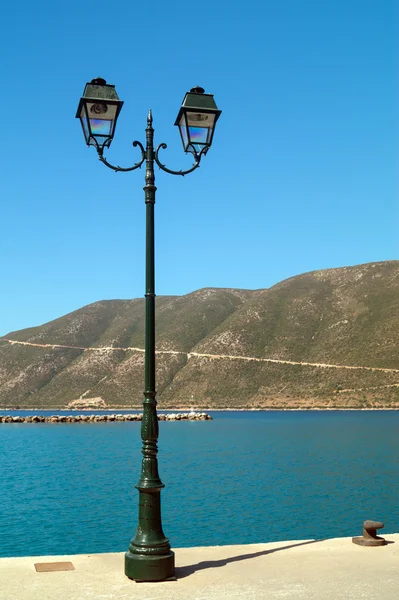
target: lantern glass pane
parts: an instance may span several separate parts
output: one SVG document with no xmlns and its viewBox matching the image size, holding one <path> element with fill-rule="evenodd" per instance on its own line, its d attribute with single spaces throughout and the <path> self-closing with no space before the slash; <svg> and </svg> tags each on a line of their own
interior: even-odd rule
<svg viewBox="0 0 399 600">
<path fill-rule="evenodd" d="M 197 112 L 191 112 L 187 111 L 186 115 L 188 127 L 189 143 L 191 143 L 198 152 L 205 146 L 210 143 L 215 122 L 215 115 L 211 113 Z"/>
<path fill-rule="evenodd" d="M 99 101 L 95 102 L 87 102 L 87 113 L 89 116 L 89 123 L 91 136 L 95 137 L 99 143 L 102 143 L 101 137 L 112 137 L 114 126 L 113 128 L 117 113 L 117 105 L 107 103 Z"/>
<path fill-rule="evenodd" d="M 90 124 L 91 134 L 94 136 L 110 136 L 112 129 L 112 121 L 108 120 L 96 119 L 90 119 Z"/>
<path fill-rule="evenodd" d="M 189 132 L 190 142 L 193 144 L 206 144 L 208 139 L 208 128 L 200 127 L 189 127 Z"/>
<path fill-rule="evenodd" d="M 188 138 L 187 131 L 186 121 L 184 113 L 183 113 L 180 120 L 179 124 L 179 128 L 182 139 L 183 144 L 185 151 L 187 148 L 187 146 L 189 142 Z"/>
<path fill-rule="evenodd" d="M 84 106 L 83 105 L 80 115 L 80 119 L 87 144 L 88 143 L 90 135 L 89 129 L 88 127 L 88 123 Z"/>
<path fill-rule="evenodd" d="M 180 130 L 183 142 L 183 143 L 185 150 L 189 142 L 188 141 L 187 129 L 184 125 L 180 126 Z"/>
</svg>

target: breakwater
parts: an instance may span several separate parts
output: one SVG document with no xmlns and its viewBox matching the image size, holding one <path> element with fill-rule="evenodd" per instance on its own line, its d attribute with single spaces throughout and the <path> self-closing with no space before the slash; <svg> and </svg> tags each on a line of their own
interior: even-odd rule
<svg viewBox="0 0 399 600">
<path fill-rule="evenodd" d="M 0 423 L 89 423 L 108 422 L 142 421 L 143 414 L 120 414 L 100 415 L 88 414 L 84 415 L 54 415 L 48 416 L 38 415 L 22 416 L 0 415 Z M 201 421 L 212 420 L 212 416 L 203 412 L 190 412 L 186 413 L 172 413 L 164 414 L 162 413 L 157 415 L 159 421 Z"/>
</svg>

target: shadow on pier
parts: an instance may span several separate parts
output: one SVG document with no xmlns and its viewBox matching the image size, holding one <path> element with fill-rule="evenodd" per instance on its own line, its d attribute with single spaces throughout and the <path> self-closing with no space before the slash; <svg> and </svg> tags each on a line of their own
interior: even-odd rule
<svg viewBox="0 0 399 600">
<path fill-rule="evenodd" d="M 254 558 L 297 547 L 321 542 L 325 540 L 312 540 L 293 544 L 271 549 L 248 554 L 244 554 L 214 561 L 203 561 L 195 564 L 182 567 L 175 567 L 175 575 L 178 580 L 189 576 L 198 571 L 212 568 L 216 568 L 224 566 L 230 563 L 246 560 Z"/>
</svg>

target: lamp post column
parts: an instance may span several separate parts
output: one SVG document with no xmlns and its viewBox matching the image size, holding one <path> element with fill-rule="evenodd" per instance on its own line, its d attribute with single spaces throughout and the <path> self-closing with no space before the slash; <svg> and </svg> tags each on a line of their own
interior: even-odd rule
<svg viewBox="0 0 399 600">
<path fill-rule="evenodd" d="M 141 475 L 136 487 L 139 491 L 139 503 L 138 526 L 135 537 L 131 541 L 128 551 L 125 556 L 125 573 L 131 580 L 160 581 L 174 576 L 174 554 L 170 548 L 169 542 L 162 531 L 160 492 L 164 486 L 159 477 L 157 456 L 158 424 L 156 395 L 155 360 L 155 259 L 154 219 L 155 192 L 154 157 L 152 115 L 150 110 L 147 120 L 145 157 L 146 157 L 145 193 L 146 215 L 146 277 L 145 300 L 145 384 L 143 406 L 143 418 L 141 426 L 141 435 L 143 443 L 142 451 L 143 457 Z"/>
<path fill-rule="evenodd" d="M 171 170 L 159 160 L 159 151 L 168 147 L 162 142 L 154 152 L 152 115 L 150 110 L 147 118 L 146 148 L 136 139 L 132 145 L 141 149 L 141 160 L 129 167 L 121 167 L 110 163 L 104 155 L 104 149 L 109 148 L 113 139 L 117 120 L 123 104 L 114 87 L 101 78 L 97 78 L 86 84 L 83 95 L 80 99 L 76 115 L 80 120 L 86 144 L 95 147 L 100 161 L 109 168 L 117 172 L 127 172 L 137 170 L 146 161 L 145 187 L 146 225 L 146 277 L 145 300 L 145 382 L 141 430 L 143 459 L 140 478 L 137 487 L 139 495 L 138 528 L 125 556 L 125 573 L 130 579 L 146 581 L 161 581 L 174 576 L 174 554 L 162 530 L 160 492 L 164 486 L 158 474 L 158 420 L 156 407 L 155 336 L 155 276 L 154 211 L 156 190 L 154 171 L 154 161 L 163 172 L 183 177 L 200 167 L 201 160 L 211 146 L 216 122 L 221 114 L 211 94 L 205 94 L 204 89 L 198 86 L 187 92 L 174 124 L 179 127 L 184 150 L 193 154 L 194 164 L 186 170 Z"/>
</svg>

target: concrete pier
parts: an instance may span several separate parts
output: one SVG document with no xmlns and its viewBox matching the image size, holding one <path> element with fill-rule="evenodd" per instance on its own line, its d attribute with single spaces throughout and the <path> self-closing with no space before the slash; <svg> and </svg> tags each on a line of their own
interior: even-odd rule
<svg viewBox="0 0 399 600">
<path fill-rule="evenodd" d="M 350 538 L 292 541 L 261 544 L 174 549 L 176 554 L 176 580 L 156 583 L 137 583 L 126 578 L 123 569 L 124 553 L 48 557 L 0 558 L 0 600 L 238 600 L 369 600 L 379 598 L 386 600 L 397 600 L 399 596 L 399 534 L 384 534 L 388 545 L 374 548 L 363 547 L 353 544 Z M 56 562 L 72 563 L 73 570 L 58 570 L 47 572 L 37 572 L 35 565 L 45 564 L 39 569 L 54 568 L 47 564 Z"/>
</svg>

